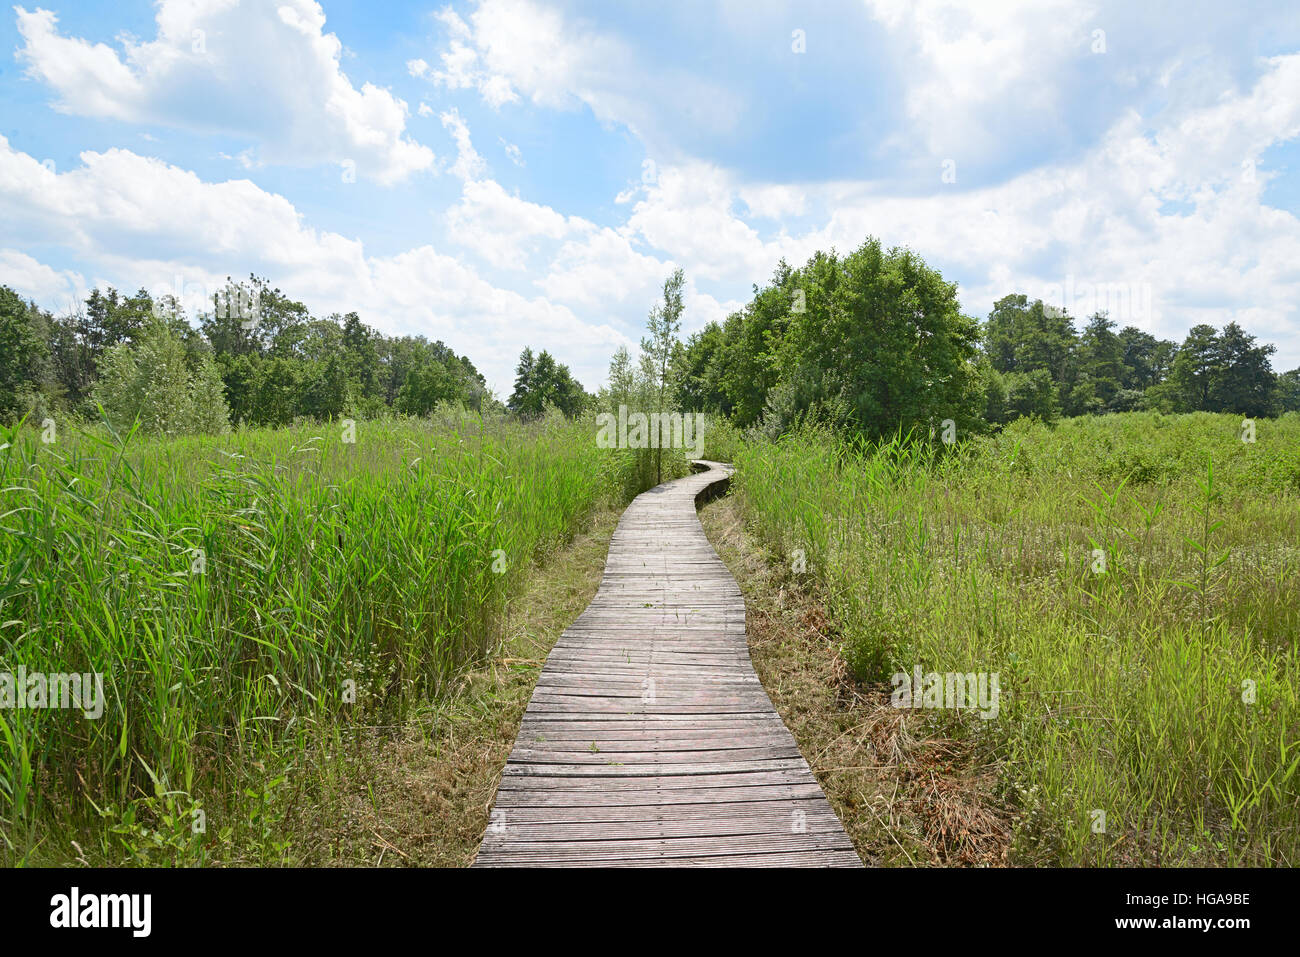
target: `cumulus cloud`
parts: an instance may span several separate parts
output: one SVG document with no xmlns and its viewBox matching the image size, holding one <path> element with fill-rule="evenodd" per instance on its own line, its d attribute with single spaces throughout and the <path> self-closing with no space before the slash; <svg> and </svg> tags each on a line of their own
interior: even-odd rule
<svg viewBox="0 0 1300 957">
<path fill-rule="evenodd" d="M 557 251 L 545 276 L 537 280 L 538 287 L 551 299 L 569 304 L 577 308 L 605 308 L 626 306 L 630 309 L 648 308 L 655 300 L 659 286 L 674 266 L 672 262 L 638 249 L 632 229 L 594 228 L 564 243 Z M 628 311 L 629 318 L 640 319 L 639 313 Z"/>
<path fill-rule="evenodd" d="M 470 132 L 467 125 L 455 108 L 440 114 L 442 124 L 452 136 L 457 149 L 457 157 L 450 171 L 460 179 L 471 180 L 480 177 L 486 171 L 486 163 L 473 147 Z"/>
<path fill-rule="evenodd" d="M 461 200 L 447 212 L 448 234 L 459 244 L 474 251 L 497 268 L 519 270 L 528 265 L 529 255 L 539 247 L 539 241 L 558 241 L 571 234 L 594 231 L 594 225 L 577 217 L 567 217 L 550 207 L 529 202 L 509 193 L 494 180 L 470 181 L 465 182 Z"/>
<path fill-rule="evenodd" d="M 1094 5 L 1073 0 L 1012 0 L 975 4 L 949 0 L 866 0 L 869 11 L 889 30 L 911 66 L 902 77 L 906 91 L 906 109 L 913 123 L 907 133 L 917 135 L 923 148 L 937 155 L 968 155 L 988 151 L 1001 130 L 992 113 L 1007 115 L 1007 104 L 1013 104 L 1017 122 L 1058 124 L 1062 111 L 1058 78 L 1066 61 L 1091 55 L 1092 30 L 1097 11 Z"/>
<path fill-rule="evenodd" d="M 564 345 L 567 362 L 590 383 L 601 377 L 610 353 L 629 338 L 601 319 L 582 321 L 567 306 L 495 286 L 457 258 L 426 244 L 391 256 L 370 256 L 360 241 L 308 227 L 290 202 L 243 179 L 209 184 L 189 171 L 123 150 L 82 153 L 80 167 L 56 174 L 0 137 L 0 206 L 10 215 L 5 238 L 16 247 L 55 242 L 94 265 L 105 280 L 127 289 L 171 290 L 176 285 L 216 289 L 225 275 L 241 276 L 253 269 L 302 299 L 318 314 L 356 310 L 381 330 L 440 338 L 475 361 L 496 387 L 506 388 L 522 341 Z M 25 253 L 7 253 L 0 263 L 15 286 L 41 299 L 60 292 L 59 280 L 80 286 L 80 277 L 47 268 Z"/>
<path fill-rule="evenodd" d="M 784 236 L 765 241 L 756 228 L 735 212 L 740 188 L 733 175 L 716 166 L 698 161 L 659 169 L 654 182 L 646 185 L 644 197 L 635 204 L 626 224 L 650 246 L 670 252 L 675 259 L 688 265 L 693 275 L 703 279 L 747 283 L 769 274 L 781 256 L 800 255 L 803 245 Z M 751 188 L 746 191 L 751 198 L 764 193 L 764 188 Z M 791 195 L 803 201 L 800 191 L 792 188 Z"/>
<path fill-rule="evenodd" d="M 1104 308 L 1116 319 L 1179 340 L 1193 323 L 1237 321 L 1279 347 L 1279 367 L 1300 365 L 1300 275 L 1293 266 L 1300 255 L 1300 221 L 1293 213 L 1266 205 L 1263 193 L 1273 175 L 1262 164 L 1265 150 L 1300 136 L 1300 54 L 1270 59 L 1250 89 L 1222 94 L 1213 103 L 1154 121 L 1131 110 L 1077 160 L 1030 169 L 996 186 L 904 196 L 883 183 L 853 181 L 804 185 L 746 182 L 714 164 L 696 162 L 662 167 L 653 181 L 628 192 L 638 198 L 624 228 L 600 232 L 562 248 L 541 288 L 576 303 L 587 288 L 611 295 L 612 277 L 625 272 L 643 290 L 668 258 L 683 265 L 691 277 L 733 290 L 767 278 L 780 257 L 799 265 L 818 249 L 848 252 L 872 234 L 888 245 L 908 246 L 960 282 L 960 299 L 971 314 L 984 317 L 997 297 L 1020 290 L 1065 305 L 1079 318 Z M 795 234 L 766 228 L 763 220 L 797 215 L 814 224 Z"/>
<path fill-rule="evenodd" d="M 74 311 L 89 293 L 89 288 L 80 273 L 70 270 L 56 270 L 17 250 L 11 249 L 0 249 L 0 285 L 7 285 L 23 296 L 58 314 L 64 314 Z"/>
<path fill-rule="evenodd" d="M 56 109 L 72 114 L 231 135 L 254 140 L 261 160 L 286 164 L 353 163 L 359 173 L 389 184 L 434 167 L 434 152 L 406 136 L 407 105 L 389 91 L 366 82 L 358 90 L 340 68 L 342 45 L 334 34 L 325 32 L 325 15 L 315 0 L 239 3 L 228 0 L 161 0 L 156 11 L 157 37 L 149 42 L 123 39 L 121 53 L 106 45 L 60 34 L 55 13 L 16 7 L 17 26 L 24 45 L 17 52 L 29 75 L 47 84 L 57 96 Z"/>
<path fill-rule="evenodd" d="M 449 48 L 440 54 L 441 69 L 428 74 L 437 83 L 451 90 L 476 89 L 487 103 L 496 108 L 520 99 L 507 76 L 494 72 L 486 65 L 473 45 L 471 29 L 455 11 L 446 6 L 437 16 L 445 26 L 450 37 Z M 417 74 L 423 76 L 427 70 Z"/>
<path fill-rule="evenodd" d="M 467 21 L 448 6 L 439 15 L 450 41 L 439 57 L 443 67 L 432 74 L 434 81 L 452 90 L 473 89 L 494 109 L 525 99 L 538 106 L 566 110 L 586 106 L 602 123 L 623 125 L 644 139 L 669 141 L 661 128 L 666 114 L 715 131 L 732 130 L 740 121 L 744 103 L 731 89 L 697 74 L 660 61 L 647 64 L 632 45 L 580 19 L 533 0 L 480 0 Z M 665 114 L 664 104 L 674 104 Z"/>
</svg>

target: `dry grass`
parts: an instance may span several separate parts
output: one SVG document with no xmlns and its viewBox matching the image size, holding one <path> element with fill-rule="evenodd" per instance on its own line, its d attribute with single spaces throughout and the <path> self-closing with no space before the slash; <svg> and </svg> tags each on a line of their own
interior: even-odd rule
<svg viewBox="0 0 1300 957">
<path fill-rule="evenodd" d="M 595 595 L 618 511 L 598 512 L 589 529 L 539 567 L 508 611 L 507 638 L 484 664 L 463 674 L 458 689 L 432 710 L 415 715 L 396 734 L 373 730 L 355 742 L 346 758 L 346 771 L 323 806 L 305 807 L 297 826 L 295 863 L 325 865 L 462 867 L 473 861 L 485 829 L 498 781 L 542 666 L 554 642 Z"/>
<path fill-rule="evenodd" d="M 749 645 L 755 668 L 776 709 L 795 738 L 864 862 L 874 865 L 956 865 L 995 866 L 1005 864 L 1010 847 L 1012 812 L 995 798 L 996 768 L 985 764 L 971 746 L 941 736 L 924 715 L 890 707 L 888 684 L 857 685 L 838 649 L 837 636 L 810 584 L 786 571 L 746 529 L 738 503 L 730 496 L 704 506 L 700 515 L 706 534 L 740 585 L 746 601 Z"/>
</svg>

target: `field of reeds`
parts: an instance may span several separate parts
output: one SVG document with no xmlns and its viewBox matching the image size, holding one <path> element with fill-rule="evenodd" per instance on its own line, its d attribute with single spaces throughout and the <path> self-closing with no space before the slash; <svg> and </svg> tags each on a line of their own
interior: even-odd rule
<svg viewBox="0 0 1300 957">
<path fill-rule="evenodd" d="M 102 673 L 105 702 L 102 717 L 90 720 L 74 709 L 0 710 L 0 863 L 205 863 L 231 842 L 255 847 L 265 863 L 282 859 L 285 848 L 276 820 L 287 792 L 348 744 L 350 728 L 391 726 L 430 701 L 497 640 L 502 612 L 535 562 L 567 541 L 637 463 L 595 446 L 591 421 L 522 424 L 449 413 L 429 419 L 304 426 L 171 440 L 112 434 L 105 428 L 63 429 L 48 443 L 32 428 L 5 432 L 0 443 L 0 671 Z"/>
<path fill-rule="evenodd" d="M 1059 865 L 1298 865 L 1300 856 L 1300 415 L 1257 421 L 1254 436 L 1233 416 L 1133 414 L 1067 420 L 1052 428 L 1022 419 L 1000 434 L 956 443 L 905 440 L 858 446 L 811 427 L 776 441 L 727 442 L 738 469 L 731 486 L 759 537 L 822 592 L 843 657 L 859 681 L 887 688 L 896 673 L 998 673 L 1001 705 L 994 719 L 961 709 L 920 711 L 932 732 L 977 749 L 1014 814 L 1012 863 Z"/>
</svg>

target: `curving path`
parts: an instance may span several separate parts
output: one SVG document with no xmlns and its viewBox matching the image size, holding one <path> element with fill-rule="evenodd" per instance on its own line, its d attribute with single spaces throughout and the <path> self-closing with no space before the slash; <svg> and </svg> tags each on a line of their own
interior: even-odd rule
<svg viewBox="0 0 1300 957">
<path fill-rule="evenodd" d="M 746 640 L 744 603 L 739 587 L 706 538 L 695 512 L 696 498 L 730 477 L 731 466 L 701 461 L 705 471 L 663 484 L 637 497 L 625 511 L 613 535 L 600 588 L 590 605 L 563 634 L 547 658 L 502 776 L 491 819 L 474 866 L 861 866 L 856 852 L 752 668 Z"/>
</svg>

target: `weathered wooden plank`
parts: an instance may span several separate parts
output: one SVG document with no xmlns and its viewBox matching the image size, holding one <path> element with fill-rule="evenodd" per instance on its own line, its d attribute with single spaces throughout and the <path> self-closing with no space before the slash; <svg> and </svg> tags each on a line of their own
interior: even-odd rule
<svg viewBox="0 0 1300 957">
<path fill-rule="evenodd" d="M 738 786 L 720 788 L 704 787 L 686 787 L 668 790 L 653 788 L 627 788 L 610 791 L 602 788 L 586 789 L 504 790 L 498 792 L 495 808 L 505 810 L 522 807 L 549 808 L 571 807 L 580 808 L 613 808 L 670 805 L 695 805 L 712 806 L 728 803 L 769 802 L 825 802 L 821 790 L 815 781 L 783 784 Z"/>
<path fill-rule="evenodd" d="M 511 827 L 517 824 L 554 824 L 649 823 L 664 822 L 684 824 L 692 822 L 753 820 L 776 821 L 782 829 L 794 820 L 795 812 L 802 811 L 808 821 L 838 822 L 836 816 L 824 802 L 793 798 L 746 801 L 711 800 L 707 801 L 587 806 L 581 805 L 520 805 L 501 809 L 507 812 L 501 816 L 501 827 Z"/>
<path fill-rule="evenodd" d="M 635 766 L 611 766 L 606 773 L 596 773 L 591 769 L 576 769 L 570 773 L 535 773 L 541 766 L 515 765 L 504 770 L 497 790 L 596 790 L 600 791 L 647 790 L 673 791 L 679 789 L 778 786 L 809 782 L 817 786 L 806 765 L 766 770 L 718 771 L 707 773 L 675 772 L 674 766 L 658 767 L 659 774 L 634 773 L 641 769 Z"/>
<path fill-rule="evenodd" d="M 682 820 L 615 821 L 579 822 L 563 821 L 521 822 L 514 815 L 504 814 L 498 817 L 495 830 L 489 830 L 482 843 L 485 848 L 506 850 L 509 845 L 582 841 L 608 840 L 615 824 L 621 839 L 658 840 L 685 838 L 761 836 L 801 827 L 801 833 L 818 834 L 842 833 L 842 826 L 833 813 L 811 814 L 796 807 L 778 814 L 765 814 L 744 810 L 728 815 L 692 816 Z"/>
<path fill-rule="evenodd" d="M 623 867 L 784 867 L 853 867 L 862 867 L 862 862 L 855 850 L 837 850 L 830 852 L 820 851 L 800 854 L 731 854 L 721 857 L 677 857 L 670 859 L 650 859 L 646 861 L 619 861 L 616 866 Z M 482 863 L 481 867 L 613 867 L 615 862 L 597 860 L 596 861 L 504 861 L 497 863 Z"/>
<path fill-rule="evenodd" d="M 691 727 L 704 729 L 727 727 L 745 728 L 750 727 L 757 728 L 771 725 L 776 715 L 763 712 L 710 715 L 676 714 L 635 714 L 623 713 L 585 714 L 574 712 L 549 713 L 533 712 L 526 715 L 520 729 L 535 726 L 540 728 L 551 727 L 563 727 L 576 728 L 590 726 L 627 729 L 643 722 L 647 727 L 666 728 L 678 728 Z"/>
<path fill-rule="evenodd" d="M 753 671 L 746 640 L 744 600 L 739 588 L 704 535 L 693 508 L 697 493 L 730 473 L 710 462 L 705 472 L 665 484 L 638 497 L 625 511 L 613 536 L 602 581 L 595 599 L 562 635 L 544 665 L 500 780 L 490 824 L 475 864 L 481 866 L 861 866 L 847 836 Z"/>
<path fill-rule="evenodd" d="M 680 750 L 668 745 L 661 749 L 639 750 L 616 750 L 605 748 L 556 751 L 540 747 L 527 748 L 515 747 L 509 758 L 509 764 L 530 765 L 542 764 L 599 765 L 617 764 L 626 765 L 699 764 L 706 763 L 712 765 L 736 762 L 735 770 L 744 770 L 738 765 L 757 761 L 802 759 L 798 748 L 792 742 L 740 749 Z"/>
<path fill-rule="evenodd" d="M 538 862 L 581 862 L 601 861 L 609 865 L 631 860 L 650 860 L 700 856 L 743 855 L 828 850 L 853 850 L 841 827 L 838 834 L 813 832 L 782 834 L 773 832 L 762 834 L 718 835 L 702 838 L 585 840 L 569 842 L 510 842 L 482 848 L 500 861 Z"/>
<path fill-rule="evenodd" d="M 741 750 L 788 745 L 788 738 L 775 732 L 746 734 L 712 733 L 699 733 L 692 730 L 670 735 L 644 733 L 639 737 L 629 737 L 627 732 L 553 733 L 518 737 L 517 747 L 530 747 L 551 752 L 597 748 L 607 751 L 626 752 L 671 750 L 688 751 Z"/>
</svg>

